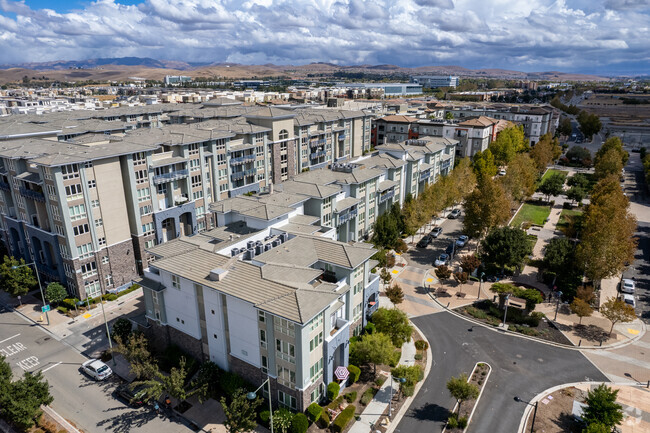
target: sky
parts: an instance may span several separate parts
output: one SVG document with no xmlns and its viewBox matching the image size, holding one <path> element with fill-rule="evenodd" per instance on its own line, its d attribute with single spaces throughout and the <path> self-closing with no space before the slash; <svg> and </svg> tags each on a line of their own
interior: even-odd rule
<svg viewBox="0 0 650 433">
<path fill-rule="evenodd" d="M 497 68 L 531 72 L 553 70 L 611 75 L 650 73 L 650 0 L 242 0 L 0 0 L 0 64 L 133 56 L 193 62 L 228 62 L 248 64 L 305 64 L 313 62 L 327 62 L 344 65 L 373 64 L 394 64 L 406 67 L 438 65 L 456 65 L 471 68 Z"/>
</svg>

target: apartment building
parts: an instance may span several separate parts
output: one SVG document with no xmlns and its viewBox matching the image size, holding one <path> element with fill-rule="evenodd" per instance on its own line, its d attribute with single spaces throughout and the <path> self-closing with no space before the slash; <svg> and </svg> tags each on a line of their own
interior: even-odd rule
<svg viewBox="0 0 650 433">
<path fill-rule="evenodd" d="M 459 82 L 459 78 L 456 76 L 444 76 L 424 75 L 422 76 L 413 76 L 410 78 L 410 82 L 419 84 L 426 88 L 438 88 L 443 87 L 456 88 Z"/>
<path fill-rule="evenodd" d="M 376 131 L 374 138 L 376 138 L 372 143 L 374 147 L 386 143 L 390 143 L 401 142 L 413 138 L 412 130 L 412 126 L 416 124 L 420 119 L 410 116 L 394 114 L 375 119 L 374 124 Z"/>
<path fill-rule="evenodd" d="M 349 338 L 359 333 L 369 317 L 378 307 L 379 277 L 369 271 L 377 264 L 370 258 L 376 251 L 367 244 L 338 242 L 318 235 L 293 234 L 271 226 L 259 230 L 250 228 L 241 222 L 235 222 L 194 236 L 181 238 L 152 248 L 149 252 L 156 257 L 139 281 L 144 290 L 145 308 L 148 325 L 144 330 L 156 344 L 177 344 L 199 359 L 211 360 L 225 370 L 236 372 L 256 386 L 269 378 L 273 404 L 302 412 L 312 402 L 319 402 L 325 394 L 326 384 L 334 379 L 334 370 L 339 366 L 348 366 Z"/>
</svg>

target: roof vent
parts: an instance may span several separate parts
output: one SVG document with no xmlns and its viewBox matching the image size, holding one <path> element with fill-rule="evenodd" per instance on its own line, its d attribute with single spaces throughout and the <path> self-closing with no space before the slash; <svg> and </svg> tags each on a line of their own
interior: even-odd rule
<svg viewBox="0 0 650 433">
<path fill-rule="evenodd" d="M 228 270 L 221 268 L 216 268 L 212 270 L 211 270 L 208 278 L 213 281 L 221 281 L 224 279 L 228 272 Z"/>
</svg>

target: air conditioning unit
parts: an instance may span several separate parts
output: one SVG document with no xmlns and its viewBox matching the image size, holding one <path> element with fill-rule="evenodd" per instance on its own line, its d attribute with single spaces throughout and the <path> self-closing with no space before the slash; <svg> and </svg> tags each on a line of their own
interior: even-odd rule
<svg viewBox="0 0 650 433">
<path fill-rule="evenodd" d="M 240 249 L 238 248 L 232 248 L 231 251 L 231 256 L 233 257 L 239 254 L 240 253 Z"/>
<path fill-rule="evenodd" d="M 272 244 L 270 243 L 268 243 L 264 245 L 264 251 L 268 251 L 273 248 Z"/>
</svg>

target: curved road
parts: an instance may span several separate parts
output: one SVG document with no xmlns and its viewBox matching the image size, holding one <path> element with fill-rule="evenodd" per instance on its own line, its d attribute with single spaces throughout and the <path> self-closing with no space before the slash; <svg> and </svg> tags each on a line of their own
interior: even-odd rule
<svg viewBox="0 0 650 433">
<path fill-rule="evenodd" d="M 449 410 L 454 407 L 455 401 L 446 390 L 446 383 L 449 378 L 464 373 L 469 374 L 475 363 L 482 361 L 490 364 L 493 370 L 468 430 L 471 433 L 496 432 L 503 433 L 516 432 L 526 404 L 514 402 L 515 395 L 527 400 L 546 389 L 562 383 L 584 381 L 609 381 L 606 377 L 578 351 L 559 348 L 517 337 L 502 334 L 471 323 L 448 312 L 442 312 L 412 319 L 429 341 L 433 356 L 431 371 L 415 399 L 394 431 L 403 433 L 422 432 L 438 432 L 442 430 Z"/>
</svg>

